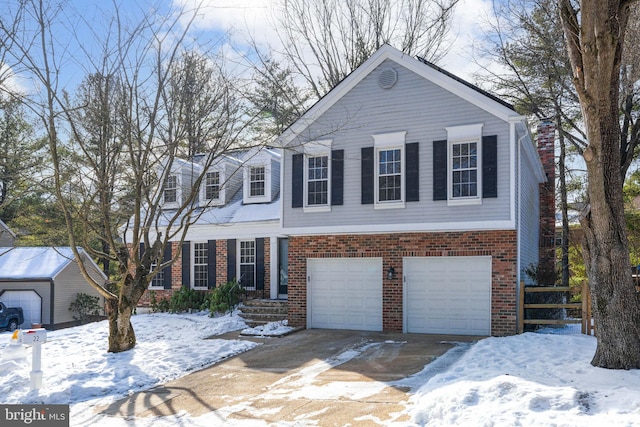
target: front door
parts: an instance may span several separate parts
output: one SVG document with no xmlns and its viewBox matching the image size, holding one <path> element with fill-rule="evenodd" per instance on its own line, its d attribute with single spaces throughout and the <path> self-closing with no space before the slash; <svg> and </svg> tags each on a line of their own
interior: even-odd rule
<svg viewBox="0 0 640 427">
<path fill-rule="evenodd" d="M 288 238 L 278 238 L 278 265 L 279 269 L 278 282 L 278 293 L 283 296 L 288 294 Z"/>
</svg>

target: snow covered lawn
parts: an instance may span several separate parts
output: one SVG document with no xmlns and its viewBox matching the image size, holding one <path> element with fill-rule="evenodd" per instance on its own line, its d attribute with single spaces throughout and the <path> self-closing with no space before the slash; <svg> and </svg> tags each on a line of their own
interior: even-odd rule
<svg viewBox="0 0 640 427">
<path fill-rule="evenodd" d="M 98 403 L 108 403 L 137 391 L 144 390 L 213 364 L 223 359 L 255 347 L 255 343 L 239 340 L 205 339 L 209 337 L 244 328 L 246 324 L 237 316 L 226 316 L 211 319 L 205 312 L 194 314 L 141 314 L 131 317 L 137 339 L 137 346 L 131 351 L 115 354 L 107 352 L 108 323 L 104 321 L 56 331 L 48 331 L 47 341 L 42 347 L 43 388 L 30 392 L 31 348 L 22 349 L 22 357 L 10 343 L 11 333 L 0 333 L 0 402 L 5 403 L 50 403 L 71 404 L 72 424 L 74 419 L 73 414 Z"/>
<path fill-rule="evenodd" d="M 371 381 L 372 394 L 383 385 L 398 385 L 410 388 L 411 397 L 406 403 L 406 412 L 414 422 L 388 425 L 469 426 L 625 426 L 640 425 L 640 371 L 612 371 L 592 367 L 589 363 L 595 349 L 595 338 L 581 335 L 527 334 L 503 338 L 487 338 L 473 345 L 461 344 L 412 377 L 390 384 Z M 183 412 L 172 417 L 123 420 L 96 416 L 92 407 L 108 404 L 133 392 L 150 388 L 254 347 L 255 343 L 239 340 L 203 339 L 215 335 L 247 327 L 236 315 L 211 318 L 202 314 L 140 314 L 132 318 L 139 343 L 133 351 L 117 354 L 107 354 L 107 323 L 101 322 L 48 333 L 48 343 L 43 346 L 43 388 L 38 391 L 29 391 L 31 350 L 10 345 L 10 333 L 0 333 L 0 403 L 67 403 L 71 405 L 71 425 L 124 426 L 148 427 L 169 425 L 194 426 L 220 425 L 219 413 L 193 417 Z M 223 425 L 267 425 L 254 419 L 250 424 L 228 419 Z M 280 331 L 286 325 L 274 325 L 255 332 Z M 295 425 L 323 425 L 321 417 L 317 420 Z"/>
</svg>

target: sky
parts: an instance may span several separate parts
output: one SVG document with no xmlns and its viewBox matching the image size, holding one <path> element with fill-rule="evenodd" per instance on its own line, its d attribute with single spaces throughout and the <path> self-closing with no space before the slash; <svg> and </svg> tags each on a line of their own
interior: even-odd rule
<svg viewBox="0 0 640 427">
<path fill-rule="evenodd" d="M 273 29 L 278 0 L 203 0 L 203 8 L 207 11 L 203 17 L 197 21 L 196 26 L 200 29 L 223 31 L 234 29 L 238 32 L 233 36 L 236 42 L 241 42 L 244 33 L 248 32 L 259 42 L 277 43 L 277 36 Z M 450 35 L 451 43 L 451 49 L 449 53 L 438 65 L 455 74 L 471 81 L 473 73 L 479 69 L 472 61 L 473 54 L 472 43 L 480 40 L 487 21 L 493 14 L 493 0 L 460 0 L 455 9 Z M 173 4 L 177 6 L 188 6 L 202 0 L 173 0 Z"/>
<path fill-rule="evenodd" d="M 402 422 L 371 420 L 373 425 L 398 427 L 425 426 L 494 426 L 576 427 L 636 426 L 640 424 L 640 370 L 609 370 L 590 366 L 596 346 L 596 337 L 571 333 L 576 329 L 567 328 L 503 337 L 490 337 L 471 344 L 460 343 L 412 376 L 392 382 L 372 381 L 357 383 L 359 399 L 377 396 L 384 387 L 398 387 L 410 393 L 397 417 L 408 416 L 412 422 Z M 251 399 L 241 406 L 234 402 L 199 416 L 191 416 L 183 410 L 172 416 L 124 419 L 96 414 L 94 408 L 106 406 L 137 391 L 146 390 L 252 349 L 259 344 L 247 340 L 204 338 L 235 330 L 242 330 L 255 335 L 278 335 L 290 328 L 282 324 L 272 324 L 257 330 L 248 328 L 237 314 L 211 318 L 204 312 L 191 314 L 136 314 L 132 319 L 138 342 L 134 350 L 116 354 L 106 352 L 108 328 L 107 321 L 47 332 L 47 341 L 42 346 L 43 383 L 41 390 L 30 390 L 30 377 L 32 348 L 12 341 L 9 331 L 0 334 L 0 402 L 9 404 L 24 403 L 70 404 L 70 426 L 123 427 L 207 427 L 220 425 L 231 426 L 323 426 L 322 413 L 315 406 L 296 418 L 305 421 L 268 424 L 257 417 L 249 420 L 237 418 L 241 414 L 260 414 L 261 406 L 252 407 Z M 317 359 L 313 364 L 296 367 L 282 374 L 287 378 L 296 377 L 295 385 L 307 395 L 315 390 L 325 398 L 344 396 L 346 386 L 340 381 L 328 382 L 321 374 L 331 367 L 348 370 L 349 362 L 363 353 L 369 345 L 339 350 L 330 360 Z M 260 396 L 265 399 L 296 396 L 282 393 L 292 387 L 274 375 L 273 384 L 265 386 Z"/>
<path fill-rule="evenodd" d="M 228 36 L 228 43 L 223 47 L 228 64 L 238 64 L 242 62 L 242 49 L 247 47 L 246 43 L 248 36 L 262 46 L 268 44 L 278 47 L 278 40 L 273 26 L 276 21 L 275 14 L 282 0 L 144 0 L 138 1 L 114 0 L 122 23 L 130 26 L 139 23 L 141 17 L 151 11 L 151 15 L 158 17 L 166 15 L 168 11 L 180 8 L 191 9 L 197 4 L 201 4 L 201 11 L 192 24 L 191 36 L 200 40 L 215 41 Z M 111 23 L 112 2 L 99 2 L 95 0 L 67 0 L 66 6 L 59 11 L 62 20 L 69 23 L 53 29 L 57 44 L 56 55 L 65 58 L 57 65 L 62 71 L 63 86 L 72 90 L 87 72 L 95 67 L 86 60 L 88 54 L 100 52 L 97 40 L 111 28 L 111 36 L 114 41 L 117 35 Z M 438 64 L 447 70 L 463 78 L 473 82 L 473 73 L 479 69 L 473 61 L 473 44 L 479 41 L 487 19 L 492 13 L 493 0 L 461 0 L 456 7 L 450 33 L 451 50 Z M 38 85 L 29 79 L 13 79 L 12 84 L 20 89 L 31 88 Z M 9 4 L 7 11 L 11 11 L 15 4 Z M 188 23 L 183 19 L 182 24 Z"/>
</svg>

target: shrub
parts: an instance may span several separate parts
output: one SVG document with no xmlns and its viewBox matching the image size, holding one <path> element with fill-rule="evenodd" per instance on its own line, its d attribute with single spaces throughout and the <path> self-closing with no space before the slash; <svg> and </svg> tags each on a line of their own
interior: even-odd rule
<svg viewBox="0 0 640 427">
<path fill-rule="evenodd" d="M 210 317 L 218 313 L 225 313 L 231 311 L 239 304 L 242 293 L 242 289 L 239 285 L 236 280 L 233 280 L 217 287 L 209 295 L 209 305 Z"/>
<path fill-rule="evenodd" d="M 193 310 L 202 310 L 208 308 L 208 301 L 207 292 L 205 291 L 194 290 L 186 287 L 182 287 L 174 292 L 170 298 L 164 298 L 158 299 L 155 292 L 151 291 L 150 294 L 150 307 L 153 312 L 165 312 L 178 313 Z"/>
<path fill-rule="evenodd" d="M 150 291 L 150 305 L 151 311 L 155 313 L 158 312 L 168 312 L 170 307 L 169 306 L 169 300 L 166 298 L 162 298 L 158 300 L 154 291 Z"/>
<path fill-rule="evenodd" d="M 78 293 L 74 301 L 70 305 L 69 310 L 75 313 L 72 317 L 81 324 L 85 324 L 92 320 L 92 317 L 100 315 L 101 308 L 99 302 L 99 297 L 89 295 L 82 293 Z"/>
<path fill-rule="evenodd" d="M 186 287 L 182 287 L 173 293 L 169 302 L 169 311 L 172 313 L 177 313 L 192 310 L 201 310 L 206 297 L 206 291 L 199 291 Z"/>
</svg>

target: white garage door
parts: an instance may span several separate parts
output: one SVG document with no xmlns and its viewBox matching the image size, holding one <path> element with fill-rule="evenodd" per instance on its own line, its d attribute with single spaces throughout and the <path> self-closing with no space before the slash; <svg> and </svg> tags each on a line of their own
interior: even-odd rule
<svg viewBox="0 0 640 427">
<path fill-rule="evenodd" d="M 405 290 L 405 331 L 411 333 L 422 333 L 468 335 L 490 335 L 491 329 L 491 257 L 412 257 L 404 258 L 403 265 L 406 279 Z"/>
<path fill-rule="evenodd" d="M 31 328 L 31 323 L 41 323 L 41 311 L 42 307 L 41 298 L 35 291 L 32 290 L 28 291 L 6 291 L 0 295 L 0 300 L 9 307 L 20 307 L 23 309 L 24 317 L 24 322 L 21 326 L 21 328 Z"/>
<path fill-rule="evenodd" d="M 345 329 L 373 331 L 382 331 L 382 258 L 323 258 L 323 259 L 307 259 L 307 270 L 308 324 L 310 328 Z"/>
</svg>

